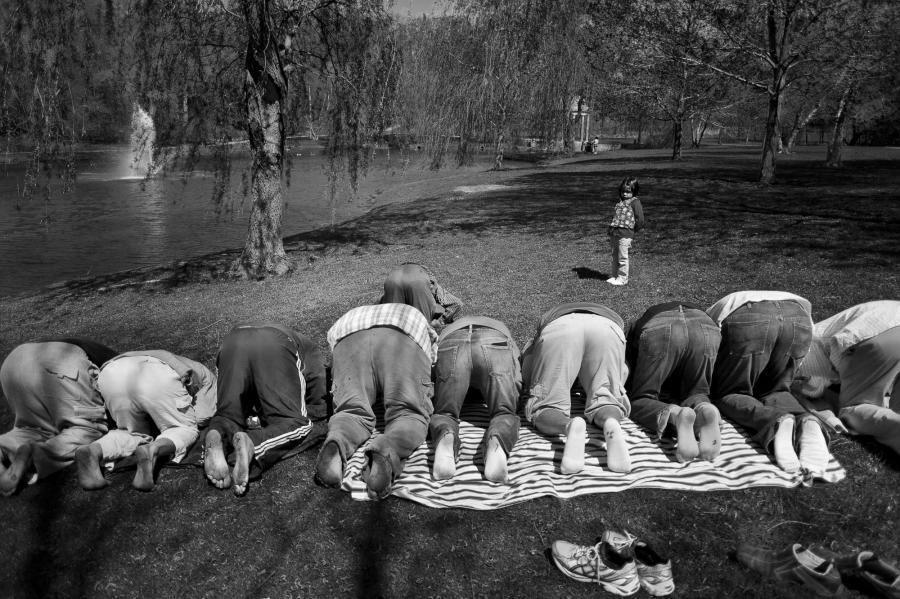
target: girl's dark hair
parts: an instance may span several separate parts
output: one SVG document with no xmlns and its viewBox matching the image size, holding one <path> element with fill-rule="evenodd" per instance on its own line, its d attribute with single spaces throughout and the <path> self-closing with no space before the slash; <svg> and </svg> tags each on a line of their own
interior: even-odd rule
<svg viewBox="0 0 900 599">
<path fill-rule="evenodd" d="M 630 192 L 633 196 L 637 196 L 639 193 L 639 185 L 638 181 L 636 177 L 627 177 L 622 180 L 619 189 L 619 193 Z"/>
</svg>

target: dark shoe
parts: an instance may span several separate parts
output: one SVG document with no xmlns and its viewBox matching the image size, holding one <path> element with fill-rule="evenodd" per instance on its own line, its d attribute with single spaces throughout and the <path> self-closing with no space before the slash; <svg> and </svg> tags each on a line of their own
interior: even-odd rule
<svg viewBox="0 0 900 599">
<path fill-rule="evenodd" d="M 330 441 L 325 443 L 320 452 L 317 459 L 314 479 L 316 483 L 326 487 L 339 487 L 342 481 L 344 466 L 338 444 L 334 441 Z"/>
<path fill-rule="evenodd" d="M 659 597 L 672 594 L 675 589 L 671 560 L 662 557 L 644 541 L 637 540 L 631 545 L 634 555 L 641 587 L 652 596 Z"/>
<path fill-rule="evenodd" d="M 367 468 L 368 472 L 366 477 L 367 491 L 370 498 L 380 500 L 389 496 L 392 489 L 392 483 L 393 473 L 391 464 L 388 458 L 379 453 L 372 451 L 369 455 L 369 463 Z"/>
<path fill-rule="evenodd" d="M 900 569 L 880 559 L 872 551 L 863 551 L 856 554 L 834 557 L 834 563 L 848 587 L 861 590 L 871 595 L 892 599 L 900 599 Z"/>
<path fill-rule="evenodd" d="M 795 544 L 781 551 L 772 551 L 743 544 L 737 548 L 737 559 L 747 567 L 779 582 L 786 583 L 800 584 L 820 597 L 841 597 L 845 592 L 838 570 L 830 559 L 824 558 L 799 544 Z"/>
</svg>

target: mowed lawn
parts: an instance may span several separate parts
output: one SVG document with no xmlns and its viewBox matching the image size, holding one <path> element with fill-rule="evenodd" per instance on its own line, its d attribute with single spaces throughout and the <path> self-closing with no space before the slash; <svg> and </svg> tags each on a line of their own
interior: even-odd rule
<svg viewBox="0 0 900 599">
<path fill-rule="evenodd" d="M 441 190 L 419 200 L 383 206 L 362 218 L 330 230 L 290 237 L 288 246 L 299 267 L 290 278 L 258 282 L 205 279 L 202 260 L 192 262 L 183 284 L 55 291 L 0 302 L 0 357 L 20 343 L 48 336 L 79 335 L 99 340 L 121 351 L 159 347 L 213 364 L 219 342 L 233 325 L 247 319 L 279 320 L 316 339 L 326 352 L 326 330 L 346 309 L 376 300 L 385 274 L 396 264 L 415 260 L 431 267 L 444 287 L 465 300 L 464 312 L 503 319 L 521 345 L 531 336 L 540 313 L 561 302 L 587 300 L 607 304 L 629 321 L 657 302 L 679 299 L 707 306 L 729 292 L 748 289 L 784 289 L 811 299 L 815 321 L 863 301 L 900 298 L 900 149 L 848 149 L 844 169 L 822 168 L 824 148 L 805 148 L 780 160 L 775 185 L 764 189 L 757 184 L 758 150 L 748 146 L 713 146 L 687 152 L 684 160 L 672 164 L 665 151 L 615 152 L 566 164 L 473 175 L 472 183 L 494 183 L 505 187 L 480 193 Z M 786 490 L 764 488 L 737 492 L 691 493 L 645 489 L 564 500 L 544 498 L 496 511 L 435 510 L 393 497 L 379 503 L 355 503 L 348 494 L 318 487 L 311 481 L 316 450 L 277 465 L 241 499 L 208 485 L 199 468 L 165 469 L 154 492 L 140 493 L 131 488 L 132 471 L 115 474 L 104 492 L 82 492 L 71 469 L 0 501 L 0 596 L 195 597 L 575 597 L 603 595 L 598 587 L 566 579 L 546 557 L 555 538 L 591 544 L 607 525 L 623 526 L 673 558 L 678 597 L 803 597 L 804 590 L 772 584 L 728 557 L 741 541 L 779 549 L 795 542 L 825 545 L 838 552 L 870 549 L 900 564 L 900 458 L 863 439 L 835 438 L 831 449 L 848 473 L 843 482 Z M 610 262 L 605 230 L 620 179 L 637 174 L 648 225 L 634 242 L 631 283 L 625 288 L 605 284 Z M 13 421 L 5 402 L 0 409 L 0 429 L 7 430 Z"/>
</svg>

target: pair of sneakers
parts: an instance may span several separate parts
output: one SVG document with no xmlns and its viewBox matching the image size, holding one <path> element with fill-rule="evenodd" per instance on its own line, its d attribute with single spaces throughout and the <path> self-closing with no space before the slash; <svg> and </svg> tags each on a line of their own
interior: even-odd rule
<svg viewBox="0 0 900 599">
<path fill-rule="evenodd" d="M 605 591 L 621 596 L 634 595 L 641 587 L 653 597 L 665 596 L 675 592 L 671 561 L 662 557 L 646 543 L 625 531 L 605 530 L 599 543 L 593 546 L 583 546 L 559 540 L 553 543 L 551 551 L 554 562 L 561 571 L 570 578 L 583 582 L 597 582 Z"/>
<path fill-rule="evenodd" d="M 842 556 L 837 555 L 822 547 L 808 548 L 799 543 L 795 543 L 782 550 L 769 550 L 744 544 L 737 547 L 736 558 L 745 566 L 779 582 L 801 585 L 822 597 L 841 597 L 845 595 L 844 583 L 851 587 L 860 589 L 872 595 L 892 599 L 900 599 L 900 569 L 880 559 L 871 550 Z"/>
</svg>

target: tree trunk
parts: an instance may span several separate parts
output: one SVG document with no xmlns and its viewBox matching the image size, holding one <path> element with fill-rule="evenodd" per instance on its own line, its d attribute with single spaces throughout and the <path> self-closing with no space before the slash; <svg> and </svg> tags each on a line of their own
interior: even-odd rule
<svg viewBox="0 0 900 599">
<path fill-rule="evenodd" d="M 474 158 L 471 146 L 471 142 L 468 133 L 464 132 L 460 137 L 460 141 L 457 150 L 456 162 L 458 166 L 470 166 L 474 164 Z"/>
<path fill-rule="evenodd" d="M 262 278 L 268 275 L 281 275 L 291 271 L 291 264 L 284 251 L 281 226 L 283 209 L 282 179 L 285 136 L 282 103 L 285 96 L 287 83 L 273 33 L 269 10 L 269 0 L 243 0 L 242 4 L 248 32 L 246 61 L 245 99 L 247 110 L 248 134 L 252 159 L 250 192 L 251 210 L 248 233 L 242 253 L 235 268 L 247 277 Z"/>
<path fill-rule="evenodd" d="M 780 139 L 779 122 L 779 117 L 778 113 L 781 90 L 780 82 L 776 81 L 774 90 L 769 95 L 769 102 L 766 123 L 765 134 L 763 144 L 760 177 L 760 182 L 767 185 L 771 183 L 774 178 L 776 163 L 776 158 L 778 151 Z"/>
<path fill-rule="evenodd" d="M 681 119 L 679 117 L 673 121 L 672 132 L 673 130 L 673 145 L 672 160 L 680 160 L 682 156 L 682 146 L 683 124 Z"/>
<path fill-rule="evenodd" d="M 701 116 L 697 122 L 696 126 L 692 127 L 692 148 L 698 148 L 701 146 L 702 140 L 708 127 L 709 121 L 707 117 Z"/>
<path fill-rule="evenodd" d="M 819 110 L 821 102 L 821 100 L 818 100 L 807 114 L 801 118 L 801 112 L 797 113 L 787 144 L 785 148 L 786 153 L 791 153 L 796 142 L 796 138 L 801 130 L 805 129 L 808 124 Z"/>
<path fill-rule="evenodd" d="M 847 86 L 844 90 L 834 117 L 832 135 L 827 151 L 826 160 L 825 164 L 829 167 L 840 167 L 842 163 L 843 130 L 848 108 L 852 94 L 852 86 Z"/>
<path fill-rule="evenodd" d="M 768 91 L 768 107 L 761 161 L 760 182 L 765 185 L 771 184 L 775 176 L 776 158 L 781 144 L 780 117 L 780 106 L 785 84 L 786 69 L 782 57 L 789 55 L 789 38 L 786 32 L 789 28 L 788 21 L 791 13 L 783 14 L 785 33 L 780 36 L 777 23 L 778 13 L 775 2 L 768 2 L 766 23 L 767 31 L 768 57 L 772 65 L 772 81 Z"/>
</svg>

